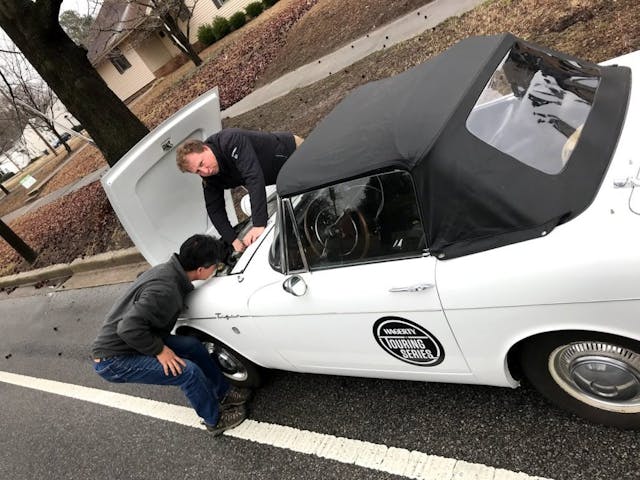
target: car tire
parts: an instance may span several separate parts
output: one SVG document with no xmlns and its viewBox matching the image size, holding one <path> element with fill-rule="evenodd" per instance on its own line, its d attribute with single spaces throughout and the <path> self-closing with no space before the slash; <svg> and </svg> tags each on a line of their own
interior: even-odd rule
<svg viewBox="0 0 640 480">
<path fill-rule="evenodd" d="M 593 332 L 573 331 L 550 333 L 534 337 L 525 343 L 520 350 L 520 364 L 526 377 L 535 388 L 550 401 L 560 407 L 593 422 L 625 429 L 640 429 L 640 343 L 626 338 Z"/>
<path fill-rule="evenodd" d="M 264 375 L 263 369 L 228 346 L 222 342 L 210 336 L 198 331 L 191 330 L 191 331 L 182 333 L 197 337 L 203 344 L 228 381 L 237 386 L 247 388 L 256 388 L 261 385 Z"/>
</svg>

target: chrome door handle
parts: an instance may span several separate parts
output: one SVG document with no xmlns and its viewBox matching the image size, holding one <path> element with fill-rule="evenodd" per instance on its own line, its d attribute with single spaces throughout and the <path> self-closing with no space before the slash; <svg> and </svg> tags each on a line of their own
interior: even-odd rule
<svg viewBox="0 0 640 480">
<path fill-rule="evenodd" d="M 620 179 L 614 179 L 613 184 L 614 184 L 614 188 L 625 188 L 640 187 L 640 179 L 631 177 L 626 177 L 628 178 Z"/>
<path fill-rule="evenodd" d="M 395 287 L 390 289 L 389 292 L 395 293 L 396 292 L 420 292 L 434 287 L 434 284 L 425 283 L 423 284 L 418 284 L 410 286 L 404 287 Z"/>
</svg>

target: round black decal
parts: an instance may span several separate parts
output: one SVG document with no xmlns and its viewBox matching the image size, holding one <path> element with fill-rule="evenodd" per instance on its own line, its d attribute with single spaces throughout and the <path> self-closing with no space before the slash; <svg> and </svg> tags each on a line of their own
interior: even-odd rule
<svg viewBox="0 0 640 480">
<path fill-rule="evenodd" d="M 434 366 L 440 364 L 444 359 L 444 350 L 437 338 L 417 324 L 405 319 L 397 317 L 384 317 L 376 321 L 373 327 L 373 333 L 376 340 L 383 349 L 400 360 L 412 364 L 422 366 Z"/>
</svg>

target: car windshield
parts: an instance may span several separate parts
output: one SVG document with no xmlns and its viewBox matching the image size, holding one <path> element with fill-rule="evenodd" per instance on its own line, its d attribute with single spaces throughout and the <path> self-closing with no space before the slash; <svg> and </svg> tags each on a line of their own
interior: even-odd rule
<svg viewBox="0 0 640 480">
<path fill-rule="evenodd" d="M 517 42 L 500 64 L 488 82 L 476 103 L 466 122 L 467 130 L 490 145 L 529 166 L 548 174 L 557 174 L 561 172 L 572 154 L 592 106 L 596 91 L 600 82 L 600 73 L 598 68 L 581 64 L 576 61 L 568 61 Z"/>
<path fill-rule="evenodd" d="M 243 238 L 253 226 L 251 221 L 251 217 L 247 217 L 240 221 L 234 228 L 237 233 L 237 238 Z M 273 193 L 267 197 L 267 218 L 269 218 L 275 213 L 276 209 L 276 204 L 277 194 Z"/>
<path fill-rule="evenodd" d="M 283 199 L 283 206 L 278 223 L 278 229 L 284 232 L 283 236 L 276 235 L 270 254 L 271 267 L 281 272 L 311 271 L 358 264 L 414 257 L 425 254 L 426 240 L 420 217 L 415 191 L 410 174 L 405 171 L 396 170 L 346 181 Z M 283 239 L 285 244 L 284 251 L 280 243 Z"/>
<path fill-rule="evenodd" d="M 249 253 L 247 258 L 247 252 L 240 254 L 233 252 L 225 260 L 224 265 L 218 271 L 218 276 L 226 275 L 232 273 L 241 273 L 249 262 L 252 253 Z M 237 238 L 243 238 L 253 226 L 251 221 L 251 217 L 247 217 L 243 211 L 244 220 L 240 221 L 234 228 L 237 233 Z M 267 198 L 267 215 L 269 219 L 275 212 L 277 205 L 277 196 L 274 189 L 272 193 Z M 255 253 L 255 250 L 249 250 L 254 253 Z"/>
</svg>

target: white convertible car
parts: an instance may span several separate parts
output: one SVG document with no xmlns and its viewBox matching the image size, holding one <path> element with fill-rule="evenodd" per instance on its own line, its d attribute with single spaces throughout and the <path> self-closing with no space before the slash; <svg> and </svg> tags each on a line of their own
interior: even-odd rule
<svg viewBox="0 0 640 480">
<path fill-rule="evenodd" d="M 319 125 L 283 167 L 269 203 L 271 218 L 261 239 L 191 294 L 176 331 L 201 338 L 231 380 L 249 386 L 258 384 L 261 367 L 313 373 L 517 387 L 524 377 L 555 404 L 593 421 L 626 428 L 640 427 L 640 90 L 631 75 L 640 76 L 640 51 L 597 66 L 505 35 L 465 39 L 441 55 L 400 75 L 366 85 L 349 94 Z M 206 214 L 199 178 L 177 172 L 174 148 L 187 137 L 205 138 L 221 128 L 216 90 L 191 103 L 143 139 L 102 179 L 110 201 L 131 238 L 152 265 L 165 261 L 186 237 L 197 232 L 215 233 Z M 246 221 L 237 225 L 238 230 L 251 227 Z"/>
</svg>

